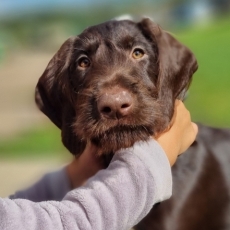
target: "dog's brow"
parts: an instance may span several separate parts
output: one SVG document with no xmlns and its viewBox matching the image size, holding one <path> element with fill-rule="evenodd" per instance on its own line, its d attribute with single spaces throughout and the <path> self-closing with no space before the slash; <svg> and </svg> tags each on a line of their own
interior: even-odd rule
<svg viewBox="0 0 230 230">
<path fill-rule="evenodd" d="M 133 45 L 134 39 L 134 37 L 128 35 L 128 36 L 123 37 L 120 39 L 119 40 L 117 43 L 118 47 L 125 49 L 131 49 Z"/>
<path fill-rule="evenodd" d="M 97 50 L 100 44 L 98 41 L 96 41 L 88 39 L 89 40 L 82 40 L 80 44 L 76 44 L 76 48 L 75 46 L 74 50 L 80 52 L 78 53 L 83 53 L 87 55 L 89 55 L 95 53 L 96 53 Z"/>
<path fill-rule="evenodd" d="M 85 52 L 87 51 L 81 48 L 75 48 L 72 50 L 76 50 L 81 52 Z"/>
<path fill-rule="evenodd" d="M 143 38 L 142 40 L 138 39 L 134 36 L 129 36 L 131 35 L 127 36 L 123 38 L 119 41 L 117 42 L 117 46 L 120 48 L 127 50 L 130 50 L 136 46 L 141 46 L 139 47 L 145 48 L 149 47 L 149 44 L 147 42 L 143 41 Z"/>
<path fill-rule="evenodd" d="M 132 47 L 139 46 L 143 48 L 145 48 L 149 47 L 149 44 L 145 42 L 141 41 L 135 41 L 134 40 L 133 45 Z"/>
</svg>

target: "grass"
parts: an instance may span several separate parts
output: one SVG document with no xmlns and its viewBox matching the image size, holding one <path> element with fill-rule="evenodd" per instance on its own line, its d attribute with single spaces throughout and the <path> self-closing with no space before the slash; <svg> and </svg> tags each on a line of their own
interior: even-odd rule
<svg viewBox="0 0 230 230">
<path fill-rule="evenodd" d="M 195 27 L 183 32 L 177 37 L 192 50 L 197 58 L 199 66 L 198 72 L 194 75 L 193 82 L 189 91 L 189 96 L 186 102 L 187 107 L 190 109 L 193 119 L 208 125 L 224 127 L 230 127 L 230 92 L 229 88 L 230 84 L 230 46 L 229 48 L 230 34 L 229 25 L 230 21 L 230 17 L 222 18 L 214 22 L 209 27 Z"/>
<path fill-rule="evenodd" d="M 46 124 L 45 126 L 25 131 L 19 135 L 8 140 L 0 141 L 0 158 L 13 158 L 18 157 L 22 158 L 26 157 L 33 158 L 56 157 L 61 158 L 67 157 L 69 153 L 65 153 L 67 151 L 62 144 L 60 134 L 60 130 L 59 130 L 51 124 L 49 125 Z"/>
<path fill-rule="evenodd" d="M 209 125 L 215 126 L 230 127 L 230 92 L 229 88 L 230 84 L 230 32 L 229 27 L 230 21 L 230 17 L 222 18 L 214 22 L 209 27 L 198 27 L 190 28 L 180 33 L 176 36 L 180 41 L 188 46 L 194 53 L 198 60 L 199 68 L 197 72 L 194 76 L 192 84 L 189 91 L 189 96 L 185 103 L 191 112 L 193 120 Z M 23 133 L 19 136 L 6 141 L 0 141 L 0 157 L 46 157 L 59 156 L 57 157 L 67 156 L 66 150 L 62 145 L 60 135 L 60 131 L 51 124 L 47 126 L 34 129 Z"/>
</svg>

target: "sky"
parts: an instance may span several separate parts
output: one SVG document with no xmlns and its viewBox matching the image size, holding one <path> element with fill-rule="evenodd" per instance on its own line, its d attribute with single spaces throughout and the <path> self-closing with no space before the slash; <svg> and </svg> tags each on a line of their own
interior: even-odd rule
<svg viewBox="0 0 230 230">
<path fill-rule="evenodd" d="M 70 7 L 85 6 L 90 4 L 91 3 L 95 3 L 95 0 L 0 0 L 0 17 L 6 17 L 10 15 L 15 14 L 16 15 L 26 11 L 35 10 L 53 9 L 61 7 Z M 106 0 L 97 0 L 97 4 L 102 2 Z"/>
<path fill-rule="evenodd" d="M 17 16 L 27 12 L 30 13 L 34 11 L 38 11 L 53 10 L 62 8 L 87 7 L 92 7 L 92 5 L 99 5 L 103 3 L 116 4 L 117 2 L 121 3 L 128 3 L 128 2 L 132 4 L 136 2 L 140 1 L 148 3 L 163 3 L 168 1 L 170 0 L 119 0 L 121 1 L 115 0 L 0 0 L 0 19 L 9 18 L 7 17 L 12 18 L 13 16 L 17 17 Z"/>
</svg>

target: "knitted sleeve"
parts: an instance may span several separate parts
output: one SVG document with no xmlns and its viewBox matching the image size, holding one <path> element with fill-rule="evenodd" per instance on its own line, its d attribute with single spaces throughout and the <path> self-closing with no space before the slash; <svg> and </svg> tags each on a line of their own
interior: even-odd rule
<svg viewBox="0 0 230 230">
<path fill-rule="evenodd" d="M 19 229 L 44 229 L 48 230 L 59 229 L 102 230 L 121 230 L 129 229 L 138 223 L 150 210 L 154 204 L 170 197 L 172 190 L 172 181 L 170 165 L 166 156 L 162 149 L 156 141 L 151 139 L 147 142 L 138 142 L 131 148 L 118 151 L 113 158 L 111 163 L 107 169 L 101 170 L 82 187 L 73 190 L 67 194 L 61 202 L 55 201 L 49 201 L 36 203 L 23 199 L 0 199 L 0 229 L 10 230 Z"/>
</svg>

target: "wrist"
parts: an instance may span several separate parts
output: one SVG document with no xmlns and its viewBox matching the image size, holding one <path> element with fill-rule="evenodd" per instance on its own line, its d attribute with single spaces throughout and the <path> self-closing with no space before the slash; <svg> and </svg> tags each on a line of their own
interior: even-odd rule
<svg viewBox="0 0 230 230">
<path fill-rule="evenodd" d="M 155 141 L 157 141 L 164 151 L 167 157 L 171 167 L 175 162 L 179 153 L 180 147 L 177 140 L 173 141 L 171 137 L 165 136 L 161 136 Z"/>
</svg>

